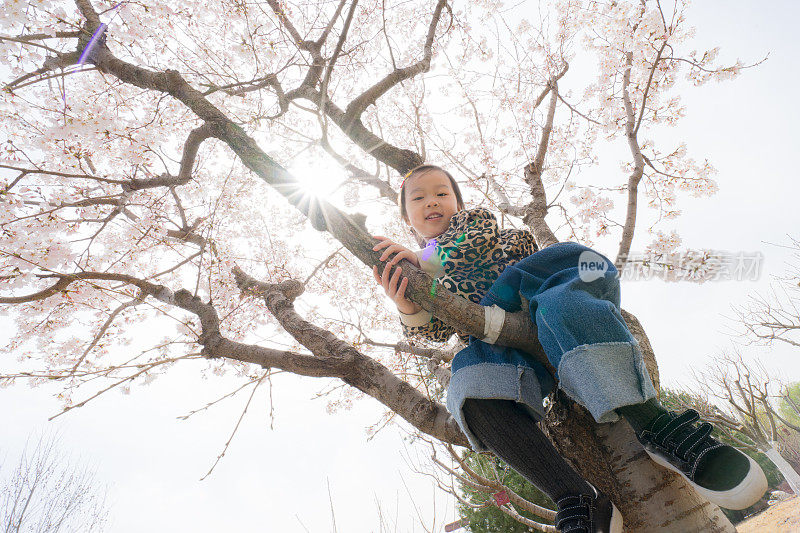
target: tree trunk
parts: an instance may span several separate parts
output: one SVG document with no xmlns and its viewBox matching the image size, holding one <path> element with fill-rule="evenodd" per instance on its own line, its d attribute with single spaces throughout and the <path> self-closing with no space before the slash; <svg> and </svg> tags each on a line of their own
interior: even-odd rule
<svg viewBox="0 0 800 533">
<path fill-rule="evenodd" d="M 568 459 L 582 476 L 610 496 L 624 516 L 626 532 L 719 532 L 734 533 L 735 529 L 719 507 L 700 497 L 684 478 L 655 464 L 644 451 L 627 422 L 621 421 L 611 424 L 597 424 L 587 411 L 557 392 L 546 417 L 541 425 L 561 454 Z M 659 381 L 658 372 L 652 348 L 641 325 L 632 314 L 622 311 L 623 316 L 631 332 L 640 344 L 649 373 L 657 390 Z"/>
<path fill-rule="evenodd" d="M 795 494 L 800 496 L 800 475 L 793 468 L 783 457 L 778 450 L 776 442 L 770 441 L 764 451 L 765 454 L 781 473 Z"/>
</svg>

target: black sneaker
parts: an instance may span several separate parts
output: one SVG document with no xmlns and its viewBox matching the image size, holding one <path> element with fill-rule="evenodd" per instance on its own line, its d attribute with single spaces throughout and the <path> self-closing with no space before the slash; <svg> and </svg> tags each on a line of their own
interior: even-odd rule
<svg viewBox="0 0 800 533">
<path fill-rule="evenodd" d="M 592 487 L 595 491 L 594 495 L 577 495 L 567 496 L 561 499 L 557 503 L 558 510 L 555 521 L 556 530 L 561 533 L 621 533 L 623 529 L 623 521 L 621 513 L 603 493 Z"/>
<path fill-rule="evenodd" d="M 642 432 L 638 438 L 654 462 L 681 475 L 688 480 L 699 494 L 721 507 L 736 510 L 745 509 L 758 501 L 768 489 L 767 480 L 760 466 L 751 458 L 737 449 L 721 443 L 710 436 L 713 429 L 711 424 L 704 422 L 697 426 L 693 423 L 699 419 L 697 411 L 690 409 L 680 414 L 667 412 L 653 421 L 650 427 Z"/>
</svg>

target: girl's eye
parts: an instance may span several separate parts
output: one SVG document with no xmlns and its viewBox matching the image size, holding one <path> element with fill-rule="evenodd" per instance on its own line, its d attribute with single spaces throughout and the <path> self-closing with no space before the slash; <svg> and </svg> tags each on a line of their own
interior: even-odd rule
<svg viewBox="0 0 800 533">
<path fill-rule="evenodd" d="M 444 193 L 439 193 L 438 196 L 445 196 L 449 193 L 446 193 L 442 192 Z"/>
<path fill-rule="evenodd" d="M 422 198 L 423 197 L 420 196 L 412 198 L 412 200 L 417 201 L 417 200 L 421 200 Z"/>
</svg>

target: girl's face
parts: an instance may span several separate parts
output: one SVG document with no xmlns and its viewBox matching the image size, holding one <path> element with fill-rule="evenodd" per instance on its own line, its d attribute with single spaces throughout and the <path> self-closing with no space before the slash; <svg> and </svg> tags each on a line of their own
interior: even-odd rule
<svg viewBox="0 0 800 533">
<path fill-rule="evenodd" d="M 408 221 L 418 234 L 427 239 L 431 239 L 440 235 L 448 228 L 451 218 L 458 210 L 457 200 L 447 175 L 439 170 L 430 170 L 419 176 L 413 176 L 405 186 L 405 202 Z"/>
</svg>

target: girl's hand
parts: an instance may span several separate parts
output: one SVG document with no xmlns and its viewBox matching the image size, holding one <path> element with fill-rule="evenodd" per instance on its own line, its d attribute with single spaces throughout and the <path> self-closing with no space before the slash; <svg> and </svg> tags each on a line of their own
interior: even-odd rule
<svg viewBox="0 0 800 533">
<path fill-rule="evenodd" d="M 375 251 L 385 248 L 380 260 L 384 261 L 392 254 L 396 254 L 385 266 L 380 276 L 377 267 L 373 267 L 373 273 L 377 283 L 381 285 L 386 293 L 395 304 L 400 312 L 407 314 L 415 314 L 423 308 L 404 297 L 409 278 L 403 277 L 400 282 L 402 271 L 401 267 L 397 267 L 394 273 L 390 275 L 391 267 L 403 259 L 407 259 L 419 268 L 419 262 L 415 254 L 406 248 L 384 237 L 375 236 L 382 241 L 373 247 Z"/>
<path fill-rule="evenodd" d="M 373 238 L 381 240 L 382 241 L 373 247 L 373 252 L 385 248 L 385 249 L 379 260 L 384 261 L 392 254 L 397 254 L 388 262 L 388 266 L 393 266 L 403 259 L 407 260 L 419 268 L 420 266 L 418 258 L 415 253 L 403 246 L 394 242 L 387 238 L 382 236 L 374 236 Z"/>
</svg>

